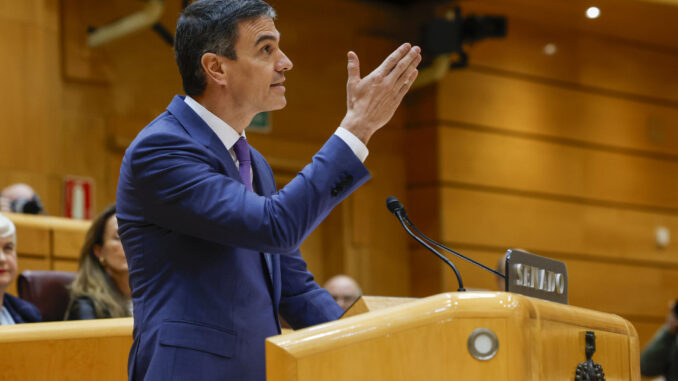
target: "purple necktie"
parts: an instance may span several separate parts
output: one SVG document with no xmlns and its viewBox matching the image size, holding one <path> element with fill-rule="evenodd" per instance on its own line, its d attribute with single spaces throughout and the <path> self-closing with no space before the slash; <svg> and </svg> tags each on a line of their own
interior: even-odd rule
<svg viewBox="0 0 678 381">
<path fill-rule="evenodd" d="M 240 137 L 233 147 L 239 164 L 239 172 L 242 180 L 248 190 L 253 192 L 253 189 L 251 177 L 251 159 L 249 147 L 247 141 L 244 137 Z M 271 281 L 273 283 L 273 268 L 271 255 L 267 253 L 262 253 L 266 268 Z"/>
<path fill-rule="evenodd" d="M 244 184 L 249 191 L 253 191 L 251 176 L 251 160 L 249 146 L 246 139 L 244 137 L 240 137 L 235 144 L 233 148 L 235 152 L 237 159 L 239 163 L 239 172 Z"/>
</svg>

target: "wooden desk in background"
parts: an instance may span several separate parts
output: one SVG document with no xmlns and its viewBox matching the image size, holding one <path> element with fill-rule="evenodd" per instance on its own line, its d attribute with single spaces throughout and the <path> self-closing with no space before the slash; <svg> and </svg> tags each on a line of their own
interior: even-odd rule
<svg viewBox="0 0 678 381">
<path fill-rule="evenodd" d="M 133 318 L 128 318 L 24 324 L 0 327 L 0 380 L 95 380 L 102 381 L 127 379 L 127 360 L 132 341 Z"/>
</svg>

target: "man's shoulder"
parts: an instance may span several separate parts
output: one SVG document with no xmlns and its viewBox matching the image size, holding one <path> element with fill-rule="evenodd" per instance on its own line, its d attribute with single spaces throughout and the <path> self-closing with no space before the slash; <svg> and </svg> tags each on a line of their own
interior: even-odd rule
<svg viewBox="0 0 678 381">
<path fill-rule="evenodd" d="M 165 111 L 148 124 L 140 131 L 131 144 L 130 148 L 150 140 L 156 139 L 162 136 L 174 136 L 178 137 L 187 135 L 181 124 L 174 115 L 166 111 Z"/>
<path fill-rule="evenodd" d="M 149 154 L 153 155 L 157 154 L 162 155 L 174 150 L 202 151 L 204 147 L 187 130 L 174 115 L 168 112 L 164 112 L 141 130 L 131 143 L 124 155 L 127 160 L 123 160 L 124 163 L 130 160 L 136 160 Z"/>
</svg>

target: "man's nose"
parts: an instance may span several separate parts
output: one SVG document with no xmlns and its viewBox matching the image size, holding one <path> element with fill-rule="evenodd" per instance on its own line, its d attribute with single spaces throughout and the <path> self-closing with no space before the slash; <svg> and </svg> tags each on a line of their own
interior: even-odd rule
<svg viewBox="0 0 678 381">
<path fill-rule="evenodd" d="M 289 58 L 281 51 L 281 55 L 282 55 L 278 61 L 276 67 L 276 71 L 281 72 L 287 71 L 292 69 L 293 65 L 293 64 Z"/>
</svg>

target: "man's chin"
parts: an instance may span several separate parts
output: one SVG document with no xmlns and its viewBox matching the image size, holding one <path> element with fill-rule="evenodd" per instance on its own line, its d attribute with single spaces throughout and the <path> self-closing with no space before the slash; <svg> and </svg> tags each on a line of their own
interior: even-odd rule
<svg viewBox="0 0 678 381">
<path fill-rule="evenodd" d="M 283 99 L 275 104 L 276 105 L 271 106 L 267 111 L 274 111 L 283 109 L 286 106 L 287 102 L 285 98 L 283 96 Z"/>
</svg>

